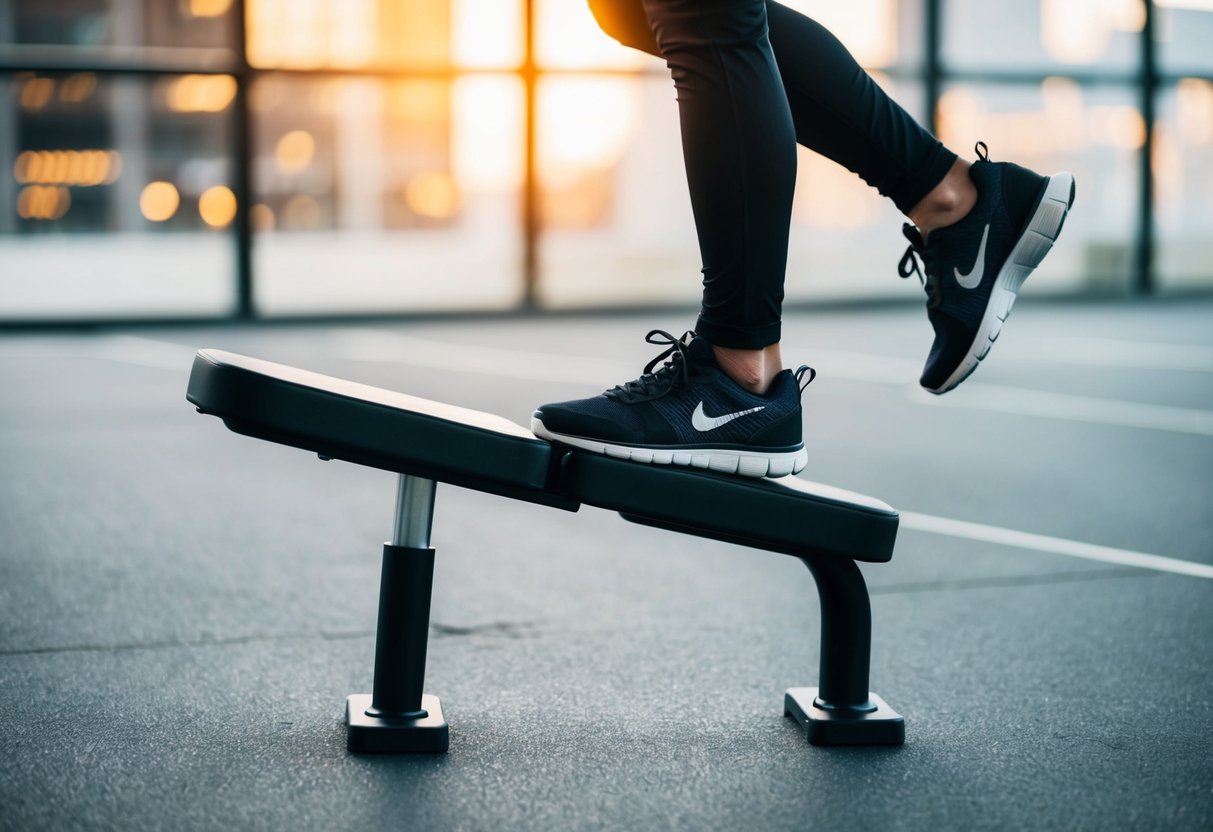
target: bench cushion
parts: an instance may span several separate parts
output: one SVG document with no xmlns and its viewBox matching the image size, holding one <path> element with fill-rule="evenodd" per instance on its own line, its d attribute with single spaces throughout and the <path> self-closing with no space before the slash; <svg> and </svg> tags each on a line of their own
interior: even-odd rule
<svg viewBox="0 0 1213 832">
<path fill-rule="evenodd" d="M 219 416 L 233 431 L 362 465 L 409 474 L 515 498 L 575 510 L 577 502 L 558 492 L 553 447 L 523 428 L 499 416 L 437 402 L 219 350 L 201 350 L 195 357 L 186 397 L 203 412 Z"/>
<path fill-rule="evenodd" d="M 581 502 L 619 512 L 628 520 L 675 531 L 798 556 L 825 555 L 879 563 L 891 559 L 899 515 L 887 505 L 869 497 L 791 477 L 774 480 L 734 476 L 693 469 L 631 462 L 551 445 L 504 418 L 218 350 L 203 350 L 196 355 L 186 397 L 203 412 L 220 416 L 232 431 L 368 466 L 576 511 Z"/>
<path fill-rule="evenodd" d="M 592 454 L 570 453 L 562 462 L 564 488 L 574 497 L 587 504 L 618 511 L 629 521 L 787 554 L 843 556 L 866 562 L 887 562 L 892 556 L 899 518 L 895 509 L 873 498 L 796 478 L 760 479 L 661 465 L 649 465 Z"/>
</svg>

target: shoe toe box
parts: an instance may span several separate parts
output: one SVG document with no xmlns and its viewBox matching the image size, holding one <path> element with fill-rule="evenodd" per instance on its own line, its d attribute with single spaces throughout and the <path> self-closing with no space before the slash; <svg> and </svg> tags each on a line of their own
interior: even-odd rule
<svg viewBox="0 0 1213 832">
<path fill-rule="evenodd" d="M 546 430 L 555 434 L 596 439 L 609 442 L 631 442 L 636 440 L 636 431 L 631 419 L 627 418 L 627 408 L 612 402 L 603 395 L 592 399 L 575 400 L 541 405 L 534 413 L 534 418 L 540 421 Z"/>
<path fill-rule="evenodd" d="M 972 328 L 947 315 L 941 314 L 934 317 L 935 338 L 925 363 L 920 380 L 921 387 L 934 391 L 943 387 L 953 373 L 968 356 L 975 334 Z"/>
</svg>

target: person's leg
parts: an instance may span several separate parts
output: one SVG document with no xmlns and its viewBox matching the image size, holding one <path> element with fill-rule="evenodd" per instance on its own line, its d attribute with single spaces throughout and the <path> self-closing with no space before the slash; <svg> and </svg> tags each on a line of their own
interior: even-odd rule
<svg viewBox="0 0 1213 832">
<path fill-rule="evenodd" d="M 703 303 L 695 331 L 678 338 L 654 330 L 647 340 L 667 347 L 636 380 L 615 387 L 594 398 L 542 405 L 532 416 L 532 431 L 550 441 L 637 461 L 698 467 L 756 476 L 783 476 L 801 471 L 806 463 L 800 397 L 808 367 L 794 373 L 783 368 L 778 343 L 796 160 L 795 134 L 782 82 L 769 44 L 764 0 L 643 0 L 644 17 L 671 71 L 677 92 L 686 172 L 703 261 Z"/>
<path fill-rule="evenodd" d="M 807 17 L 767 0 L 770 39 L 782 76 L 798 142 L 849 168 L 890 199 L 915 223 L 904 230 L 912 246 L 899 269 L 904 277 L 918 270 L 912 261 L 915 255 L 922 260 L 928 315 L 936 336 L 919 382 L 934 393 L 944 393 L 961 383 L 987 354 L 1009 313 L 1020 286 L 1051 248 L 1074 201 L 1074 179 L 1065 172 L 1046 177 L 1012 164 L 989 162 L 985 151 L 972 167 L 941 144 L 883 92 L 830 32 Z M 600 24 L 628 45 L 654 53 L 658 44 L 644 36 L 636 20 L 636 0 L 592 0 L 600 8 Z"/>
<path fill-rule="evenodd" d="M 762 393 L 782 367 L 776 350 L 765 349 L 779 342 L 783 287 L 796 167 L 795 134 L 783 84 L 769 43 L 764 0 L 642 0 L 656 42 L 671 71 L 677 93 L 685 167 L 703 264 L 703 305 L 694 330 L 716 348 L 726 373 L 753 392 Z"/>
<path fill-rule="evenodd" d="M 976 197 L 967 175 L 968 165 L 947 149 L 882 90 L 831 32 L 810 18 L 776 2 L 766 1 L 769 38 L 787 100 L 798 143 L 850 169 L 895 203 L 920 228 L 929 230 L 962 218 Z M 662 51 L 644 13 L 643 0 L 590 0 L 590 8 L 603 31 L 625 45 L 662 58 Z"/>
</svg>

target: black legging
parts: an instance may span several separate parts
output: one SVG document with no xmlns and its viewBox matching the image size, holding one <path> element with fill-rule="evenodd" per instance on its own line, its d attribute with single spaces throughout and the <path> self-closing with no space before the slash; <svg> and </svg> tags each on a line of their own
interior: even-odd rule
<svg viewBox="0 0 1213 832">
<path fill-rule="evenodd" d="M 703 263 L 703 306 L 695 329 L 713 345 L 754 350 L 778 342 L 796 166 L 796 141 L 843 165 L 890 198 L 905 214 L 942 180 L 957 158 L 889 98 L 829 31 L 806 16 L 767 0 L 588 0 L 601 29 L 621 43 L 666 59 L 677 91 L 686 170 Z"/>
</svg>

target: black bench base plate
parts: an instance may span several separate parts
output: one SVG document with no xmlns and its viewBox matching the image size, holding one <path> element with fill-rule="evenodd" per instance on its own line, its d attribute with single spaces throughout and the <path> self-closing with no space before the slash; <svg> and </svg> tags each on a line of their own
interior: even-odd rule
<svg viewBox="0 0 1213 832">
<path fill-rule="evenodd" d="M 443 716 L 439 699 L 431 695 L 422 695 L 422 707 L 429 715 L 419 719 L 387 719 L 369 716 L 365 713 L 372 703 L 372 694 L 356 694 L 348 696 L 346 706 L 347 747 L 350 752 L 365 753 L 445 753 L 449 746 L 449 728 Z"/>
<path fill-rule="evenodd" d="M 869 701 L 875 707 L 870 710 L 846 710 L 822 707 L 818 702 L 818 687 L 791 688 L 785 693 L 784 714 L 794 718 L 806 732 L 808 740 L 813 745 L 903 745 L 905 736 L 904 721 L 902 716 L 891 709 L 886 702 L 874 693 L 869 693 Z"/>
</svg>

